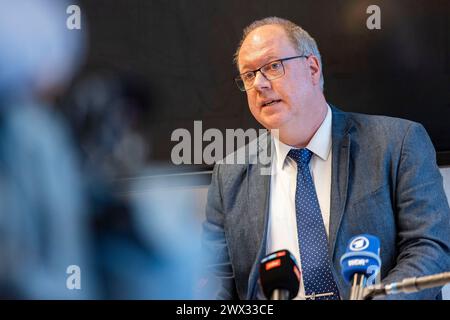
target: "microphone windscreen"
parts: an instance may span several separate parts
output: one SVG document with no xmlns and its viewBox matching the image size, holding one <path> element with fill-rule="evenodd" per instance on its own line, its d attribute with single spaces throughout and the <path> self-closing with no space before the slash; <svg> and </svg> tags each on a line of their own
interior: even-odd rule
<svg viewBox="0 0 450 320">
<path fill-rule="evenodd" d="M 289 299 L 292 299 L 297 296 L 300 284 L 300 271 L 296 263 L 294 256 L 287 250 L 280 250 L 266 256 L 260 263 L 260 270 L 259 270 L 261 286 L 266 297 L 270 300 L 273 290 L 278 289 L 287 290 L 289 293 Z"/>
<path fill-rule="evenodd" d="M 342 270 L 342 274 L 347 283 L 350 283 L 354 274 L 362 274 L 369 276 L 379 269 L 381 265 L 380 254 L 380 240 L 375 236 L 367 234 L 361 234 L 350 239 L 345 254 L 342 256 L 340 261 Z"/>
</svg>

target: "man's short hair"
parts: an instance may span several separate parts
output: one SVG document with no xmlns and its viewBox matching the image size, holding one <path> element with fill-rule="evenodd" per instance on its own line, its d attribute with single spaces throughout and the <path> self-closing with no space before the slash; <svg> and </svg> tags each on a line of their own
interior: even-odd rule
<svg viewBox="0 0 450 320">
<path fill-rule="evenodd" d="M 321 69 L 320 80 L 320 86 L 323 91 L 324 81 L 322 70 L 322 62 L 320 53 L 315 40 L 302 28 L 289 20 L 277 17 L 268 17 L 263 19 L 254 21 L 244 29 L 243 34 L 236 51 L 233 60 L 239 70 L 238 60 L 238 56 L 242 45 L 249 33 L 258 28 L 267 25 L 277 25 L 282 27 L 294 47 L 298 52 L 299 55 L 313 55 L 317 57 Z"/>
</svg>

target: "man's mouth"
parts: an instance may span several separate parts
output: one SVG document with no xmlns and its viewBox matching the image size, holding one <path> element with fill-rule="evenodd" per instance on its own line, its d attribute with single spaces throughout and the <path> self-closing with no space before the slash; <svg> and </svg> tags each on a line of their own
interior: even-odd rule
<svg viewBox="0 0 450 320">
<path fill-rule="evenodd" d="M 270 100 L 262 104 L 262 107 L 271 106 L 279 102 L 281 102 L 281 100 Z"/>
</svg>

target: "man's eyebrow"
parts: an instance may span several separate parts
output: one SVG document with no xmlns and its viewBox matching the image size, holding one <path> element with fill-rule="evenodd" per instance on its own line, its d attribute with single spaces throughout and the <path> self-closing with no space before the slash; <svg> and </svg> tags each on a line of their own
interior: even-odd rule
<svg viewBox="0 0 450 320">
<path fill-rule="evenodd" d="M 276 60 L 281 59 L 278 56 L 270 55 L 266 57 L 264 57 L 265 62 L 260 65 L 260 67 L 266 64 Z M 245 63 L 242 67 L 243 73 L 249 72 L 251 70 L 247 70 L 245 69 L 249 69 Z M 256 69 L 251 69 L 254 70 Z"/>
<path fill-rule="evenodd" d="M 271 62 L 272 61 L 280 59 L 278 58 L 280 57 L 276 56 L 271 55 L 267 57 L 267 62 Z"/>
</svg>

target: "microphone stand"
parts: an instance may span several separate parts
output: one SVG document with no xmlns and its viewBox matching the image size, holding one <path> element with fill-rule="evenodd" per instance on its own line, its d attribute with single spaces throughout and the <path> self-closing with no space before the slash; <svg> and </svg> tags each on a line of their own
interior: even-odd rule
<svg viewBox="0 0 450 320">
<path fill-rule="evenodd" d="M 350 300 L 364 300 L 363 296 L 364 294 L 364 289 L 366 285 L 366 278 L 364 274 L 360 274 L 356 273 L 353 278 L 349 301 Z"/>
<path fill-rule="evenodd" d="M 364 300 L 371 299 L 378 296 L 383 296 L 392 294 L 403 293 L 410 293 L 417 292 L 422 290 L 445 285 L 450 282 L 450 272 L 445 272 L 441 273 L 427 276 L 406 278 L 399 282 L 396 282 L 385 285 L 383 284 L 379 284 L 366 287 L 361 293 L 361 299 Z M 353 286 L 352 289 L 353 292 Z"/>
<path fill-rule="evenodd" d="M 273 290 L 271 295 L 270 300 L 289 300 L 289 290 L 283 289 L 276 289 L 274 290 Z"/>
</svg>

